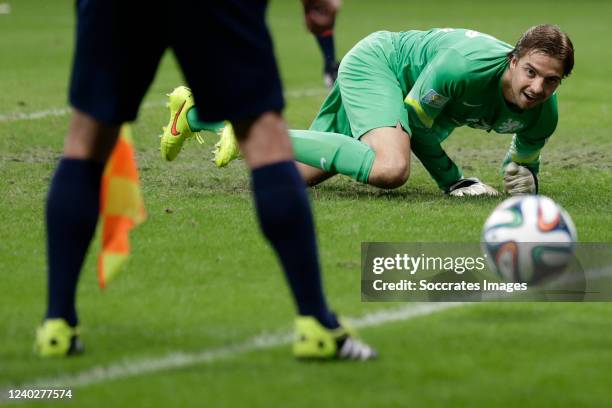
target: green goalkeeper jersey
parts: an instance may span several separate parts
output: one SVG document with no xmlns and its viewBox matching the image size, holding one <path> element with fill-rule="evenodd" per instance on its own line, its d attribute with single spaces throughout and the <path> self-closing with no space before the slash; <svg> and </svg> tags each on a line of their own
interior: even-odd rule
<svg viewBox="0 0 612 408">
<path fill-rule="evenodd" d="M 454 128 L 465 125 L 478 129 L 515 134 L 503 165 L 513 160 L 538 172 L 540 150 L 555 129 L 558 118 L 556 94 L 534 109 L 522 111 L 506 102 L 502 94 L 501 79 L 509 63 L 507 54 L 512 50 L 511 46 L 489 35 L 465 29 L 434 29 L 427 31 L 409 31 L 394 34 L 393 39 L 398 61 L 393 64 L 405 98 L 412 135 L 411 142 L 413 151 L 422 162 L 441 188 L 445 189 L 462 176 L 461 171 L 443 151 L 440 143 L 447 138 Z"/>
</svg>

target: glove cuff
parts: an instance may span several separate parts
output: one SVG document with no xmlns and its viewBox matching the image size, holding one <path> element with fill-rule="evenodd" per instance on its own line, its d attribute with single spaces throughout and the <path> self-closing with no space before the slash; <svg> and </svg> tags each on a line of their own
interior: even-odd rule
<svg viewBox="0 0 612 408">
<path fill-rule="evenodd" d="M 529 167 L 525 166 L 523 166 L 527 168 L 533 177 L 534 178 L 535 190 L 535 194 L 538 194 L 539 192 L 539 185 L 538 178 L 534 170 L 533 170 Z"/>
</svg>

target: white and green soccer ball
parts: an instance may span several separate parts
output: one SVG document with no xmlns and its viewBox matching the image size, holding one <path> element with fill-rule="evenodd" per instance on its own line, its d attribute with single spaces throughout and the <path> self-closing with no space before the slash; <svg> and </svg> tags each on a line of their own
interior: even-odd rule
<svg viewBox="0 0 612 408">
<path fill-rule="evenodd" d="M 510 197 L 495 208 L 486 221 L 483 229 L 482 248 L 490 268 L 507 282 L 534 283 L 562 274 L 572 259 L 577 236 L 574 224 L 570 216 L 563 208 L 548 197 L 535 195 Z"/>
</svg>

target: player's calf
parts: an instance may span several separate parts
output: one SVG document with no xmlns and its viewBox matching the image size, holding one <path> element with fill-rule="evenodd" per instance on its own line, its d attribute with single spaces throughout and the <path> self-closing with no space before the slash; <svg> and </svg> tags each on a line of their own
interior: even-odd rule
<svg viewBox="0 0 612 408">
<path fill-rule="evenodd" d="M 293 160 L 294 156 L 286 125 L 281 115 L 276 112 L 268 112 L 253 120 L 237 121 L 233 122 L 234 132 L 239 145 L 247 165 L 252 169 L 276 163 Z"/>
</svg>

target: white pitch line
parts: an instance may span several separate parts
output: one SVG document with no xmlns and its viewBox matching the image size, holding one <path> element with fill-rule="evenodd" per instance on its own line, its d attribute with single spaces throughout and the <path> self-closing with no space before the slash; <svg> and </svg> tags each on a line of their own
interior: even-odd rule
<svg viewBox="0 0 612 408">
<path fill-rule="evenodd" d="M 35 112 L 17 112 L 4 114 L 0 114 L 0 122 L 7 122 L 24 121 L 37 120 L 52 117 L 59 117 L 68 115 L 73 110 L 69 107 L 62 107 L 60 108 L 52 108 Z M 328 91 L 322 88 L 311 88 L 313 89 L 290 90 L 285 93 L 285 98 L 297 98 L 318 96 L 325 95 Z M 141 104 L 141 108 L 146 109 L 153 107 L 157 107 L 164 106 L 165 101 L 152 101 Z"/>
<path fill-rule="evenodd" d="M 54 116 L 64 116 L 68 114 L 71 110 L 70 108 L 51 108 L 51 109 L 35 112 L 28 113 L 24 112 L 18 112 L 0 115 L 0 122 L 26 121 L 31 120 L 36 120 Z"/>
<path fill-rule="evenodd" d="M 41 378 L 25 384 L 3 385 L 0 389 L 0 402 L 15 401 L 8 399 L 8 389 L 17 389 L 77 388 L 132 377 L 147 375 L 169 370 L 189 367 L 212 362 L 259 350 L 269 349 L 290 344 L 292 340 L 292 333 L 270 333 L 257 336 L 240 343 L 234 345 L 192 352 L 174 352 L 161 357 L 133 359 L 125 359 L 103 366 L 97 366 L 74 374 L 50 378 Z M 388 323 L 407 320 L 464 305 L 466 303 L 419 303 L 410 306 L 406 306 L 396 309 L 384 310 L 362 316 L 351 320 L 352 325 L 358 328 L 380 326 Z"/>
</svg>

